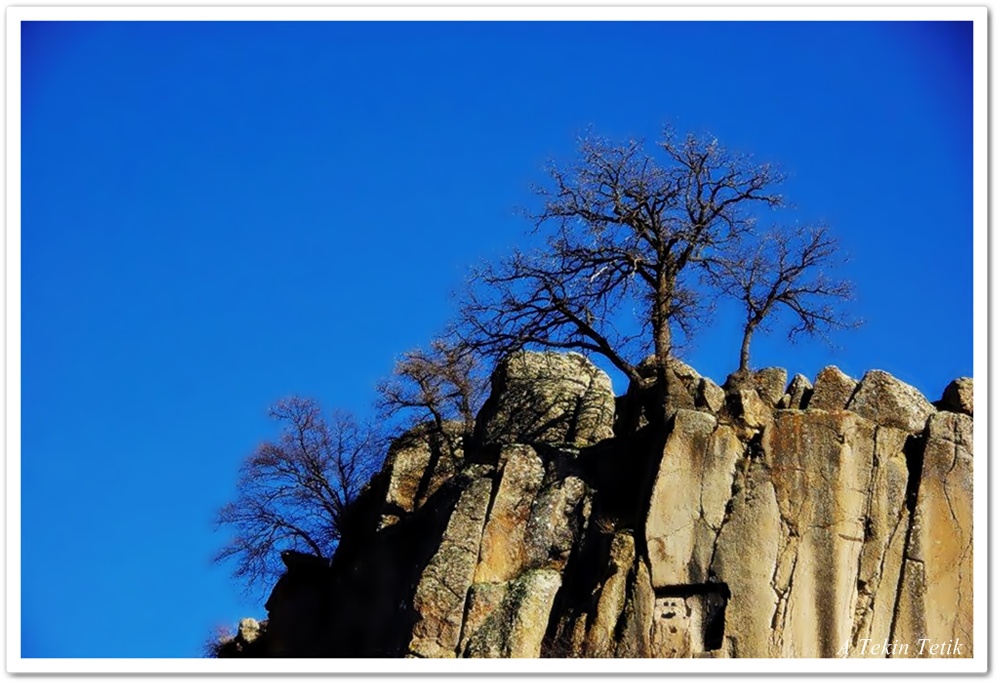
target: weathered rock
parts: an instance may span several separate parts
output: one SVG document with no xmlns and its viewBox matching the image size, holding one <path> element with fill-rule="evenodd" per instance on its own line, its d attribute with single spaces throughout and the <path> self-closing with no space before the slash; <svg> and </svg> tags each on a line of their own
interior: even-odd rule
<svg viewBox="0 0 1000 685">
<path fill-rule="evenodd" d="M 725 391 L 709 378 L 703 377 L 700 382 L 698 392 L 696 407 L 701 408 L 706 408 L 714 414 L 718 414 L 725 405 Z"/>
<path fill-rule="evenodd" d="M 613 436 L 615 401 L 609 376 L 580 354 L 520 351 L 505 359 L 491 377 L 492 392 L 477 420 L 476 440 L 479 444 L 502 443 L 537 443 L 588 445 Z"/>
<path fill-rule="evenodd" d="M 742 445 L 730 426 L 718 426 L 712 416 L 698 411 L 678 410 L 672 432 L 667 440 L 653 489 L 645 526 L 647 547 L 654 587 L 706 582 L 714 542 L 730 498 L 736 460 L 742 453 Z"/>
<path fill-rule="evenodd" d="M 941 409 L 973 416 L 973 379 L 969 377 L 962 377 L 951 382 L 945 389 L 942 398 L 939 403 Z"/>
<path fill-rule="evenodd" d="M 696 406 L 701 384 L 701 377 L 695 369 L 676 358 L 671 358 L 667 370 L 667 406 L 673 409 L 690 409 Z"/>
<path fill-rule="evenodd" d="M 787 372 L 784 368 L 770 367 L 754 372 L 752 379 L 753 386 L 757 391 L 763 401 L 767 403 L 771 408 L 776 407 L 783 397 L 787 380 Z"/>
<path fill-rule="evenodd" d="M 467 638 L 463 635 L 465 645 L 463 657 L 539 658 L 553 600 L 561 584 L 561 576 L 557 571 L 549 569 L 540 569 L 527 572 L 516 579 L 485 591 L 477 585 L 477 596 L 489 595 L 481 608 L 477 608 L 472 625 L 475 629 Z"/>
<path fill-rule="evenodd" d="M 742 422 L 745 426 L 751 429 L 760 429 L 772 422 L 775 405 L 771 405 L 761 398 L 757 391 L 749 388 L 743 388 L 730 393 L 729 397 L 731 409 L 735 418 Z"/>
<path fill-rule="evenodd" d="M 623 629 L 622 638 L 617 644 L 615 656 L 621 658 L 650 658 L 653 653 L 652 637 L 653 633 L 653 616 L 655 604 L 655 596 L 648 566 L 643 559 L 638 559 L 635 568 L 635 572 L 628 591 L 627 602 L 623 612 L 622 621 Z"/>
<path fill-rule="evenodd" d="M 848 409 L 880 425 L 902 429 L 910 433 L 922 432 L 928 417 L 936 410 L 917 389 L 880 370 L 873 370 L 866 373 L 847 405 Z"/>
<path fill-rule="evenodd" d="M 818 373 L 814 386 L 812 394 L 805 408 L 811 409 L 834 410 L 840 410 L 845 408 L 857 386 L 857 381 L 843 373 L 835 366 L 827 366 Z"/>
<path fill-rule="evenodd" d="M 532 448 L 522 445 L 511 445 L 502 447 L 500 458 L 502 473 L 483 533 L 481 554 L 475 573 L 474 582 L 478 584 L 508 581 L 520 575 L 529 564 L 527 527 L 529 522 L 532 506 L 545 475 L 545 465 Z"/>
<path fill-rule="evenodd" d="M 875 451 L 872 476 L 868 490 L 868 501 L 864 521 L 864 541 L 859 562 L 857 583 L 858 593 L 853 622 L 852 644 L 848 655 L 868 658 L 885 656 L 867 646 L 874 644 L 886 644 L 890 637 L 909 521 L 909 513 L 906 507 L 907 489 L 909 476 L 904 452 L 907 436 L 905 431 L 883 427 L 875 427 Z"/>
<path fill-rule="evenodd" d="M 611 544 L 608 575 L 601 588 L 598 600 L 594 622 L 587 635 L 586 644 L 586 655 L 593 657 L 604 657 L 615 656 L 614 634 L 624 607 L 626 598 L 626 586 L 629 573 L 635 560 L 635 543 L 631 533 L 620 531 L 615 536 Z"/>
<path fill-rule="evenodd" d="M 587 525 L 591 513 L 590 491 L 585 482 L 577 476 L 570 475 L 543 487 L 533 501 L 525 532 L 525 568 L 545 567 L 560 570 L 564 567 L 575 543 L 580 539 L 580 533 Z"/>
<path fill-rule="evenodd" d="M 870 512 L 869 489 L 873 471 L 875 425 L 849 412 L 781 412 L 763 433 L 763 460 L 752 459 L 737 481 L 731 516 L 722 526 L 710 571 L 732 591 L 726 614 L 726 642 L 733 657 L 811 657 L 834 656 L 840 647 L 851 640 L 857 603 L 857 570 L 865 539 L 865 521 Z"/>
<path fill-rule="evenodd" d="M 556 417 L 555 444 L 514 444 L 505 439 L 471 446 L 461 460 L 441 468 L 428 449 L 397 444 L 388 464 L 354 510 L 333 561 L 293 551 L 282 555 L 288 570 L 270 594 L 267 623 L 246 622 L 218 649 L 219 656 L 732 657 L 885 657 L 885 645 L 909 645 L 913 657 L 926 641 L 926 656 L 972 656 L 972 415 L 937 410 L 922 423 L 926 401 L 887 374 L 871 371 L 859 385 L 830 366 L 817 377 L 817 393 L 809 400 L 809 381 L 797 375 L 774 407 L 778 372 L 766 384 L 746 373 L 727 379 L 725 405 L 713 411 L 713 383 L 681 368 L 678 377 L 697 383 L 690 408 L 675 408 L 669 421 L 587 447 L 576 447 L 564 438 L 575 418 Z M 959 407 L 961 387 L 938 405 Z M 391 509 L 398 521 L 380 527 L 380 517 Z M 500 410 L 483 411 L 483 424 Z"/>
<path fill-rule="evenodd" d="M 446 481 L 457 473 L 461 466 L 463 458 L 462 437 L 464 426 L 458 421 L 445 422 L 443 432 L 431 423 L 420 424 L 396 439 L 390 448 L 383 468 L 389 475 L 386 497 L 386 507 L 380 523 L 380 527 L 397 523 L 401 514 L 413 512 Z"/>
<path fill-rule="evenodd" d="M 261 627 L 259 622 L 252 618 L 244 618 L 239 622 L 237 634 L 237 639 L 247 645 L 251 644 L 258 638 L 261 633 Z"/>
<path fill-rule="evenodd" d="M 473 480 L 460 497 L 444 532 L 440 547 L 430 560 L 421 577 L 414 596 L 413 607 L 419 618 L 415 623 L 409 648 L 411 653 L 424 657 L 455 657 L 461 631 L 468 588 L 472 583 L 479 555 L 480 543 L 493 483 L 489 477 L 480 477 Z"/>
<path fill-rule="evenodd" d="M 949 412 L 937 412 L 928 422 L 920 482 L 908 545 L 898 610 L 892 637 L 893 643 L 908 643 L 917 651 L 920 638 L 926 640 L 924 653 L 907 656 L 936 656 L 971 657 L 973 642 L 973 462 L 973 421 L 967 415 Z M 963 644 L 961 652 L 931 654 L 928 644 Z"/>
<path fill-rule="evenodd" d="M 788 386 L 787 391 L 789 398 L 786 408 L 795 410 L 804 409 L 810 399 L 813 389 L 813 387 L 808 378 L 801 374 L 796 374 Z"/>
</svg>

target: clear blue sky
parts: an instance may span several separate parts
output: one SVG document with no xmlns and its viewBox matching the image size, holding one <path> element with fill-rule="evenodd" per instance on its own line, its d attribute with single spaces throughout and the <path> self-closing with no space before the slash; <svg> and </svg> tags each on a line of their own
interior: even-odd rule
<svg viewBox="0 0 1000 685">
<path fill-rule="evenodd" d="M 518 245 L 526 226 L 517 214 L 547 159 L 571 160 L 576 135 L 588 126 L 607 136 L 657 138 L 665 121 L 682 131 L 710 131 L 726 145 L 780 164 L 791 176 L 783 191 L 804 221 L 826 221 L 854 258 L 846 274 L 856 282 L 864 329 L 838 336 L 839 351 L 809 341 L 791 348 L 780 334 L 755 340 L 754 365 L 780 365 L 811 376 L 831 362 L 858 378 L 869 368 L 884 368 L 936 399 L 950 379 L 972 373 L 972 24 L 761 23 L 317 24 L 285 23 L 48 23 L 24 25 L 22 36 L 22 648 L 24 657 L 197 657 L 212 628 L 264 610 L 209 560 L 224 540 L 211 526 L 215 511 L 233 495 L 238 465 L 257 443 L 275 434 L 264 413 L 272 402 L 292 392 L 363 413 L 371 405 L 373 384 L 390 371 L 397 354 L 430 341 L 452 314 L 448 297 L 471 263 Z M 719 319 L 687 360 L 720 382 L 738 359 L 735 321 Z"/>
</svg>

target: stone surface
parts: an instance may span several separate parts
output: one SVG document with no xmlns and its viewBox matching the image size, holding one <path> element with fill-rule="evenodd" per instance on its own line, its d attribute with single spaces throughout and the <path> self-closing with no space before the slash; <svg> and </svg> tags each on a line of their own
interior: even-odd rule
<svg viewBox="0 0 1000 685">
<path fill-rule="evenodd" d="M 855 390 L 857 386 L 857 381 L 843 373 L 835 366 L 827 366 L 819 372 L 815 381 L 812 394 L 805 408 L 811 409 L 834 410 L 844 409 Z"/>
<path fill-rule="evenodd" d="M 804 409 L 811 398 L 813 387 L 808 378 L 801 374 L 796 374 L 788 385 L 787 392 L 789 399 L 786 408 L 798 410 L 799 409 Z"/>
<path fill-rule="evenodd" d="M 700 408 L 705 408 L 715 414 L 719 413 L 725 405 L 725 391 L 709 378 L 703 377 L 699 383 L 698 399 L 696 406 Z"/>
<path fill-rule="evenodd" d="M 556 570 L 539 569 L 527 572 L 514 580 L 500 585 L 501 590 L 489 589 L 490 598 L 483 604 L 489 604 L 488 608 L 477 610 L 477 629 L 467 638 L 463 656 L 485 658 L 539 658 L 554 598 L 561 584 L 561 576 Z"/>
<path fill-rule="evenodd" d="M 239 622 L 237 634 L 237 638 L 246 644 L 252 643 L 257 639 L 261 632 L 261 628 L 259 622 L 252 618 L 244 618 Z"/>
<path fill-rule="evenodd" d="M 521 351 L 510 356 L 501 363 L 491 378 L 492 392 L 477 420 L 476 440 L 479 444 L 502 443 L 545 443 L 584 446 L 612 437 L 615 409 L 615 401 L 609 376 L 580 354 Z"/>
<path fill-rule="evenodd" d="M 464 427 L 460 422 L 445 422 L 443 433 L 430 424 L 422 424 L 408 431 L 394 441 L 389 450 L 383 470 L 388 472 L 389 477 L 386 495 L 386 508 L 380 526 L 384 526 L 397 522 L 401 514 L 413 512 L 446 481 L 457 473 L 463 461 L 462 434 Z"/>
<path fill-rule="evenodd" d="M 767 403 L 772 408 L 777 406 L 785 393 L 785 388 L 787 380 L 787 372 L 784 368 L 770 367 L 754 372 L 752 379 L 752 383 L 763 401 Z"/>
<path fill-rule="evenodd" d="M 941 409 L 973 416 L 973 379 L 968 377 L 962 377 L 951 382 L 945 389 L 940 404 Z"/>
<path fill-rule="evenodd" d="M 917 389 L 880 370 L 873 370 L 866 373 L 847 405 L 848 409 L 880 425 L 901 429 L 911 433 L 923 432 L 928 417 L 936 410 Z"/>
<path fill-rule="evenodd" d="M 414 611 L 419 617 L 415 624 L 409 648 L 411 653 L 423 657 L 455 657 L 460 637 L 468 588 L 472 583 L 479 555 L 480 544 L 493 484 L 491 478 L 481 477 L 473 480 L 460 497 L 450 518 L 439 547 L 424 570 L 417 586 L 413 602 Z"/>
<path fill-rule="evenodd" d="M 584 447 L 565 440 L 567 427 L 579 418 L 555 417 L 554 443 L 471 442 L 460 460 L 443 467 L 425 447 L 397 444 L 388 463 L 351 513 L 333 561 L 293 551 L 282 554 L 287 569 L 267 601 L 268 621 L 242 621 L 236 635 L 220 644 L 219 656 L 432 657 L 759 657 L 763 658 L 886 657 L 876 646 L 910 644 L 912 653 L 891 656 L 972 656 L 973 418 L 964 412 L 933 411 L 905 384 L 881 372 L 869 372 L 859 385 L 830 366 L 819 375 L 814 396 L 801 375 L 781 389 L 776 370 L 767 384 L 745 373 L 727 380 L 725 405 L 712 410 L 712 383 L 680 368 L 680 376 L 696 384 L 691 407 L 678 407 L 667 422 Z M 920 640 L 952 646 L 945 654 L 918 654 Z M 961 409 L 961 396 L 937 404 Z M 397 521 L 384 526 L 390 507 Z"/>
<path fill-rule="evenodd" d="M 616 628 L 625 605 L 627 580 L 635 559 L 635 540 L 629 532 L 618 532 L 614 537 L 611 544 L 607 578 L 602 584 L 598 598 L 594 622 L 588 633 L 585 647 L 587 656 L 594 657 L 614 657 L 615 649 L 614 638 Z"/>
<path fill-rule="evenodd" d="M 569 475 L 542 488 L 532 504 L 525 531 L 525 563 L 527 568 L 547 567 L 561 570 L 566 564 L 575 544 L 580 539 L 580 531 L 586 527 L 591 512 L 590 490 L 584 481 L 577 476 Z"/>
<path fill-rule="evenodd" d="M 965 646 L 961 654 L 946 654 L 942 656 L 972 656 L 973 636 L 973 462 L 973 421 L 968 415 L 939 411 L 929 420 L 918 494 L 907 548 L 899 610 L 891 641 L 916 645 L 919 639 L 926 638 L 932 644 L 943 644 L 953 640 Z"/>
<path fill-rule="evenodd" d="M 716 427 L 716 422 L 710 415 L 690 410 L 677 410 L 673 431 L 667 440 L 653 488 L 645 525 L 646 541 L 654 587 L 705 582 L 715 537 L 722 522 L 731 493 L 735 464 L 743 449 L 732 428 L 725 426 Z"/>
<path fill-rule="evenodd" d="M 474 582 L 478 584 L 507 581 L 519 576 L 529 563 L 527 527 L 530 519 L 531 509 L 545 474 L 545 465 L 532 448 L 522 445 L 511 445 L 502 447 L 500 458 L 502 471 L 500 480 L 483 533 L 482 551 L 475 573 Z"/>
<path fill-rule="evenodd" d="M 729 394 L 730 404 L 735 418 L 742 422 L 745 426 L 751 429 L 760 429 L 772 422 L 775 405 L 770 404 L 759 396 L 758 392 L 750 388 L 742 388 Z"/>
</svg>

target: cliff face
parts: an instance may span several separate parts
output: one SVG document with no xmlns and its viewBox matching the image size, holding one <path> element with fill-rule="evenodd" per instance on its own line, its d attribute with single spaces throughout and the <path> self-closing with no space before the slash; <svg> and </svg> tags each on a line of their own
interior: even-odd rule
<svg viewBox="0 0 1000 685">
<path fill-rule="evenodd" d="M 677 410 L 664 428 L 645 427 L 615 438 L 616 403 L 608 377 L 578 354 L 520 353 L 501 366 L 468 445 L 454 429 L 443 439 L 426 428 L 413 430 L 394 444 L 383 469 L 357 502 L 332 565 L 297 553 L 284 555 L 288 569 L 268 599 L 266 623 L 244 622 L 223 656 L 587 657 L 857 657 L 972 656 L 972 379 L 955 381 L 936 405 L 884 371 L 870 371 L 859 382 L 828 366 L 813 383 L 771 368 L 722 389 L 678 361 L 669 400 Z M 643 426 L 641 398 L 633 409 Z"/>
</svg>

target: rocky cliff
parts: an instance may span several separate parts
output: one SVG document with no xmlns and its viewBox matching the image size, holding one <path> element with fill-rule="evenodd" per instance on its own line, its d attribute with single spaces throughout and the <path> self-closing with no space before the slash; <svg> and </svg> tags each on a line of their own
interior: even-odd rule
<svg viewBox="0 0 1000 685">
<path fill-rule="evenodd" d="M 770 368 L 721 387 L 677 361 L 669 400 L 675 411 L 665 427 L 649 425 L 616 437 L 614 427 L 624 400 L 613 396 L 609 377 L 580 355 L 524 352 L 500 365 L 473 435 L 463 437 L 455 426 L 442 441 L 429 427 L 418 427 L 395 442 L 382 469 L 355 505 L 332 563 L 296 553 L 284 555 L 287 570 L 267 600 L 267 621 L 246 620 L 220 651 L 223 656 L 556 657 L 972 657 L 973 408 L 971 379 L 957 379 L 935 404 L 884 371 L 869 371 L 859 382 L 828 366 L 813 381 Z"/>
</svg>

